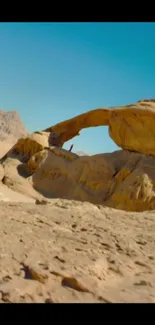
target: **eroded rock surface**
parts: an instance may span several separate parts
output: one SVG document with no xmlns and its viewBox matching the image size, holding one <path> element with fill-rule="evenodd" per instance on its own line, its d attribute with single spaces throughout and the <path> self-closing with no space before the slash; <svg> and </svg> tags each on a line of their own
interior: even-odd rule
<svg viewBox="0 0 155 325">
<path fill-rule="evenodd" d="M 45 197 L 50 199 L 58 197 L 90 202 L 96 204 L 103 204 L 111 207 L 128 211 L 138 211 L 151 210 L 155 209 L 155 156 L 148 156 L 138 153 L 122 150 L 111 153 L 91 156 L 84 156 L 80 157 L 61 148 L 55 147 L 43 149 L 33 155 L 25 163 L 25 156 L 17 154 L 6 158 L 2 164 L 2 169 L 3 183 L 13 189 L 27 195 L 37 199 Z"/>
<path fill-rule="evenodd" d="M 97 110 L 92 110 L 85 113 L 79 115 L 73 118 L 59 123 L 44 130 L 44 132 L 53 132 L 59 136 L 62 146 L 65 142 L 78 135 L 81 130 L 85 128 L 99 126 L 104 125 L 102 126 L 109 125 L 109 117 L 110 111 L 107 109 L 95 109 Z"/>
<path fill-rule="evenodd" d="M 75 136 L 79 134 L 80 130 L 85 128 L 105 125 L 109 126 L 109 134 L 113 140 L 117 145 L 123 149 L 139 152 L 141 153 L 155 155 L 155 112 L 155 98 L 150 100 L 145 100 L 139 101 L 135 104 L 128 105 L 120 107 L 115 107 L 108 109 L 100 109 L 92 110 L 88 112 L 50 127 L 43 131 L 51 132 L 52 131 L 59 135 L 61 139 L 62 144 Z M 99 140 L 104 142 L 104 139 Z"/>
<path fill-rule="evenodd" d="M 7 142 L 11 142 L 17 141 L 17 139 L 27 135 L 28 133 L 17 111 L 8 111 L 0 110 L 0 141 L 3 141 L 7 140 Z"/>
<path fill-rule="evenodd" d="M 111 110 L 109 125 L 109 134 L 116 144 L 122 148 L 125 149 L 142 153 L 146 154 L 155 155 L 155 99 L 151 100 L 138 101 L 135 105 L 129 105 L 122 107 L 115 108 Z"/>
<path fill-rule="evenodd" d="M 43 131 L 39 132 L 35 132 L 24 138 L 19 139 L 9 152 L 5 155 L 1 161 L 3 168 L 2 175 L 4 184 L 36 199 L 49 198 L 65 198 L 83 201 L 88 201 L 95 204 L 103 204 L 111 207 L 128 211 L 138 211 L 151 210 L 155 209 L 155 159 L 154 155 L 155 145 L 155 100 L 145 100 L 136 103 L 135 105 L 130 105 L 108 109 L 99 109 L 87 112 L 67 121 L 62 122 Z M 109 133 L 113 139 L 123 150 L 118 151 L 108 154 L 101 154 L 90 156 L 79 156 L 62 148 L 64 143 L 79 133 L 81 129 L 100 125 L 109 125 Z"/>
</svg>

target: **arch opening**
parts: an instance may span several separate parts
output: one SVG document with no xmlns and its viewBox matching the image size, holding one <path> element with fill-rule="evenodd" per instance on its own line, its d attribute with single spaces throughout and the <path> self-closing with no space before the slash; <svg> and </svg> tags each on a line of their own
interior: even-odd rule
<svg viewBox="0 0 155 325">
<path fill-rule="evenodd" d="M 72 152 L 76 153 L 80 155 L 92 155 L 104 153 L 108 153 L 121 149 L 114 142 L 110 137 L 108 131 L 108 127 L 106 126 L 100 126 L 96 127 L 91 127 L 84 129 L 80 130 L 80 135 L 74 137 L 68 141 L 64 143 L 63 148 L 67 150 L 69 150 L 73 144 L 72 151 Z"/>
</svg>

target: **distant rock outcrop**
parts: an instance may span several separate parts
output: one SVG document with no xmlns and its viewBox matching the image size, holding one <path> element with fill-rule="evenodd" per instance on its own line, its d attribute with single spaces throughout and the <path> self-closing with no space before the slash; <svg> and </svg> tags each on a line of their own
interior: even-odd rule
<svg viewBox="0 0 155 325">
<path fill-rule="evenodd" d="M 17 112 L 15 111 L 6 111 L 0 110 L 0 141 L 7 140 L 7 139 L 12 141 L 17 140 L 17 139 L 27 135 L 28 133 Z"/>
<path fill-rule="evenodd" d="M 75 153 L 79 156 L 90 156 L 88 154 L 82 151 L 79 151 Z"/>
<path fill-rule="evenodd" d="M 6 154 L 9 150 L 16 142 L 18 139 L 24 136 L 28 135 L 28 132 L 24 126 L 17 112 L 15 111 L 6 111 L 0 110 L 0 158 Z"/>
</svg>

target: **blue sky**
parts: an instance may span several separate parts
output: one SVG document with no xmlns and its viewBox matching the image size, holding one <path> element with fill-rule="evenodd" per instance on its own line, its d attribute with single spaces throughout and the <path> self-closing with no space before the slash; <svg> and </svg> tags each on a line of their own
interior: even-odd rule
<svg viewBox="0 0 155 325">
<path fill-rule="evenodd" d="M 42 129 L 89 110 L 102 107 L 115 106 L 133 103 L 141 99 L 155 98 L 155 23 L 0 23 L 0 108 L 6 110 L 17 110 L 23 120 L 26 127 L 31 131 Z M 117 147 L 110 138 L 106 127 L 100 127 L 86 129 L 81 132 L 81 136 L 75 138 L 65 144 L 65 148 L 69 148 L 70 144 L 74 144 L 73 151 L 84 151 L 90 154 L 115 151 Z"/>
</svg>

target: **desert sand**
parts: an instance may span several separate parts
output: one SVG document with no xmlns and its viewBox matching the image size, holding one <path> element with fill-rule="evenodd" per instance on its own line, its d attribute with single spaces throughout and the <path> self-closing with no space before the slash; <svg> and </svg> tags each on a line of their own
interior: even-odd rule
<svg viewBox="0 0 155 325">
<path fill-rule="evenodd" d="M 49 302 L 53 303 L 60 302 L 94 302 L 98 303 L 115 302 L 155 302 L 155 276 L 154 272 L 155 262 L 155 227 L 154 212 L 133 213 L 120 211 L 105 207 L 94 205 L 90 203 L 82 203 L 67 200 L 53 199 L 52 203 L 43 204 L 27 203 L 12 203 L 6 202 L 0 204 L 1 213 L 0 242 L 0 302 Z"/>
</svg>

